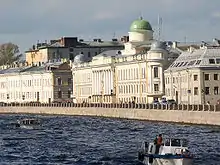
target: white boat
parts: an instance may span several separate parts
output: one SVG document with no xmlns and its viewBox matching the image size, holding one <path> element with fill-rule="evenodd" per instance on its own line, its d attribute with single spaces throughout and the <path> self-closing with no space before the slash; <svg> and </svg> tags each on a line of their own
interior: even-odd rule
<svg viewBox="0 0 220 165">
<path fill-rule="evenodd" d="M 16 127 L 24 128 L 29 129 L 34 129 L 39 127 L 40 125 L 40 121 L 37 119 L 21 119 L 23 120 L 18 120 L 17 125 L 16 123 Z"/>
<path fill-rule="evenodd" d="M 185 139 L 171 138 L 166 138 L 165 140 L 164 138 L 162 145 L 158 148 L 160 149 L 156 151 L 156 144 L 152 143 L 143 142 L 140 150 L 138 153 L 138 160 L 144 164 L 145 165 L 192 165 L 193 163 L 193 156 L 191 152 L 189 150 L 187 146 L 187 140 Z"/>
</svg>

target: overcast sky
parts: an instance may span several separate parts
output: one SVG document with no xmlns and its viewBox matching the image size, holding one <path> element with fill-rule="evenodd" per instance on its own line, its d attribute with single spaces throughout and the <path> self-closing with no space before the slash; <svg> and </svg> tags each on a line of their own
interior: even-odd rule
<svg viewBox="0 0 220 165">
<path fill-rule="evenodd" d="M 19 46 L 22 52 L 27 49 L 38 40 L 42 41 L 59 38 L 63 36 L 76 36 L 85 39 L 101 38 L 106 39 L 111 39 L 115 32 L 116 37 L 126 35 L 133 20 L 141 16 L 150 22 L 156 34 L 157 30 L 157 26 L 158 14 L 162 17 L 163 21 L 162 30 L 162 38 L 165 40 L 172 40 L 185 41 L 183 40 L 192 41 L 211 40 L 214 38 L 220 38 L 220 0 L 135 0 L 54 0 L 0 0 L 0 43 L 11 41 Z"/>
</svg>

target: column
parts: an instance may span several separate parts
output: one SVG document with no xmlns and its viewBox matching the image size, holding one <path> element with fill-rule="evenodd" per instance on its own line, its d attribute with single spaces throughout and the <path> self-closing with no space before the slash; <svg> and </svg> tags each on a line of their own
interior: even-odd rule
<svg viewBox="0 0 220 165">
<path fill-rule="evenodd" d="M 106 90 L 107 83 L 106 78 L 107 78 L 106 74 L 106 70 L 102 71 L 104 72 L 103 75 L 104 73 L 103 80 L 104 85 L 103 83 L 104 86 L 103 90 L 105 91 L 103 91 L 105 95 L 107 91 Z"/>
<path fill-rule="evenodd" d="M 110 79 L 111 77 L 110 82 L 110 89 L 109 93 L 111 93 L 111 89 L 113 89 L 113 82 L 114 84 L 113 79 L 113 74 L 111 70 L 109 71 L 110 75 Z"/>
<path fill-rule="evenodd" d="M 147 67 L 148 75 L 149 75 L 148 78 L 148 83 L 147 81 L 148 85 L 147 83 L 148 87 L 148 93 L 152 93 L 152 82 L 153 84 L 152 79 L 152 66 L 147 66 L 148 68 Z"/>
<path fill-rule="evenodd" d="M 165 91 L 164 87 L 164 83 L 163 72 L 163 68 L 161 65 L 159 71 L 160 71 L 159 75 L 160 73 L 160 90 L 158 90 L 162 92 Z"/>
</svg>

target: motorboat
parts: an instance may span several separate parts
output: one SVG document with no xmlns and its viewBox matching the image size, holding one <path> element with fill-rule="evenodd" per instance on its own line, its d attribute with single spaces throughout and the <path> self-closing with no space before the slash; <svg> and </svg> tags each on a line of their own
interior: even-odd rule
<svg viewBox="0 0 220 165">
<path fill-rule="evenodd" d="M 16 124 L 16 127 L 24 128 L 28 129 L 32 129 L 36 128 L 40 126 L 40 121 L 37 119 L 20 119 L 22 120 L 18 120 Z"/>
<path fill-rule="evenodd" d="M 189 150 L 187 146 L 188 143 L 186 139 L 172 138 L 165 138 L 162 144 L 158 146 L 157 144 L 153 143 L 143 142 L 139 151 L 138 152 L 138 159 L 142 164 L 147 165 L 193 165 L 193 156 L 191 152 Z"/>
</svg>

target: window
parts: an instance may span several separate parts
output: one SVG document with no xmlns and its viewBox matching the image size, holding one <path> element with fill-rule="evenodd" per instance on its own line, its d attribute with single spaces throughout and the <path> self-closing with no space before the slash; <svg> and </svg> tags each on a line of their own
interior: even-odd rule
<svg viewBox="0 0 220 165">
<path fill-rule="evenodd" d="M 215 64 L 215 60 L 213 59 L 209 59 L 209 63 L 211 64 Z"/>
<path fill-rule="evenodd" d="M 73 60 L 74 59 L 74 55 L 75 54 L 71 53 L 69 55 L 70 60 Z"/>
<path fill-rule="evenodd" d="M 194 81 L 197 81 L 198 79 L 198 75 L 194 75 Z"/>
<path fill-rule="evenodd" d="M 185 66 L 189 63 L 187 62 L 186 62 L 182 65 Z"/>
<path fill-rule="evenodd" d="M 220 59 L 216 59 L 216 63 L 219 64 L 220 64 Z"/>
<path fill-rule="evenodd" d="M 209 80 L 209 74 L 205 74 L 205 80 Z"/>
<path fill-rule="evenodd" d="M 194 60 L 192 62 L 191 60 L 188 64 L 188 66 L 195 65 L 193 64 L 197 61 Z"/>
<path fill-rule="evenodd" d="M 158 78 L 158 67 L 154 67 L 154 78 Z"/>
<path fill-rule="evenodd" d="M 209 87 L 205 87 L 205 94 L 208 95 L 210 94 L 210 88 Z"/>
<path fill-rule="evenodd" d="M 218 74 L 214 74 L 214 80 L 218 80 Z"/>
<path fill-rule="evenodd" d="M 218 95 L 218 93 L 219 87 L 214 87 L 214 95 Z"/>
<path fill-rule="evenodd" d="M 71 90 L 68 90 L 68 98 L 71 98 Z"/>
<path fill-rule="evenodd" d="M 58 91 L 58 98 L 62 98 L 62 91 Z"/>
<path fill-rule="evenodd" d="M 70 52 L 73 52 L 74 50 L 71 46 L 69 49 Z"/>
<path fill-rule="evenodd" d="M 170 139 L 166 139 L 164 144 L 166 145 L 164 146 L 170 146 Z"/>
<path fill-rule="evenodd" d="M 60 77 L 58 78 L 57 79 L 57 85 L 61 85 L 62 83 L 62 81 Z"/>
<path fill-rule="evenodd" d="M 159 91 L 159 85 L 158 84 L 154 84 L 154 91 Z"/>
<path fill-rule="evenodd" d="M 72 78 L 68 78 L 68 85 L 71 85 L 72 83 Z"/>
<path fill-rule="evenodd" d="M 61 51 L 59 54 L 59 58 L 63 58 L 63 55 Z"/>
<path fill-rule="evenodd" d="M 52 54 L 52 58 L 55 59 L 56 57 L 56 53 L 54 51 Z"/>
<path fill-rule="evenodd" d="M 194 87 L 194 95 L 198 95 L 198 87 Z"/>
<path fill-rule="evenodd" d="M 90 58 L 91 57 L 91 53 L 89 51 L 88 53 L 88 57 Z"/>
<path fill-rule="evenodd" d="M 177 67 L 181 67 L 184 63 L 185 62 L 181 62 L 181 64 Z"/>
<path fill-rule="evenodd" d="M 196 65 L 199 65 L 201 62 L 201 60 L 197 60 Z"/>
<path fill-rule="evenodd" d="M 171 139 L 171 146 L 179 146 L 177 147 L 181 146 L 180 139 Z"/>
</svg>

